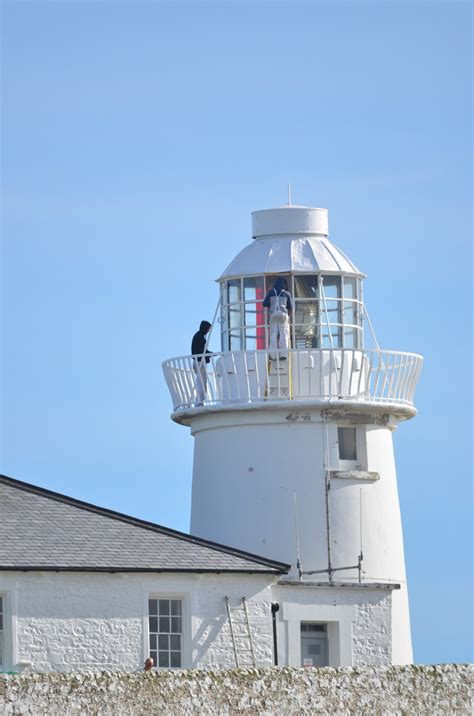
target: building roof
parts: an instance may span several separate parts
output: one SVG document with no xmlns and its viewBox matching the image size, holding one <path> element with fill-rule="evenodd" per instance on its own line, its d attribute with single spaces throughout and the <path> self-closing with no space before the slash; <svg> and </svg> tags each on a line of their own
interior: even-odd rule
<svg viewBox="0 0 474 716">
<path fill-rule="evenodd" d="M 226 268 L 219 280 L 248 275 L 259 275 L 283 273 L 315 273 L 322 272 L 343 273 L 352 275 L 363 276 L 357 267 L 333 244 L 326 237 L 312 236 L 296 236 L 266 237 L 257 239 L 243 249 Z"/>
<path fill-rule="evenodd" d="M 149 522 L 106 509 L 5 476 L 0 475 L 0 570 L 12 570 L 138 572 L 228 572 L 281 574 L 290 570 L 288 565 L 205 540 Z"/>
</svg>

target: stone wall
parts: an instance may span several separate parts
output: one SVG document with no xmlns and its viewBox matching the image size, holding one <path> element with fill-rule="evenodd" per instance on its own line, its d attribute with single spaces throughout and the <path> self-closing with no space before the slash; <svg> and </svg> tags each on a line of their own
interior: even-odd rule
<svg viewBox="0 0 474 716">
<path fill-rule="evenodd" d="M 345 715 L 362 714 L 434 716 L 470 714 L 472 705 L 469 684 L 472 671 L 468 665 L 427 666 L 303 669 L 277 668 L 212 672 L 194 670 L 177 672 L 143 673 L 94 672 L 73 674 L 55 673 L 46 674 L 0 675 L 0 713 L 4 716 L 11 714 L 59 715 L 80 714 L 143 716 L 158 713 L 167 716 L 179 714 L 237 714 L 243 712 L 266 715 L 319 713 Z"/>
</svg>

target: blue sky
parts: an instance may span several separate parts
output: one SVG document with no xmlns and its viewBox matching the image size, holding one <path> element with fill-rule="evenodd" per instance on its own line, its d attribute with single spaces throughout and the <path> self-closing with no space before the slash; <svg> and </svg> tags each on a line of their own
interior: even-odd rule
<svg viewBox="0 0 474 716">
<path fill-rule="evenodd" d="M 250 238 L 250 211 L 286 203 L 286 182 L 291 178 L 295 203 L 329 207 L 331 239 L 365 272 L 365 302 L 382 348 L 423 353 L 426 360 L 417 395 L 418 417 L 400 427 L 395 436 L 416 661 L 425 663 L 471 660 L 471 330 L 471 4 L 466 2 L 66 2 L 3 1 L 3 99 L 2 470 L 10 476 L 179 529 L 188 530 L 193 446 L 188 430 L 169 421 L 171 406 L 160 367 L 163 359 L 188 353 L 190 339 L 202 317 L 212 317 L 218 297 L 214 280 Z"/>
</svg>

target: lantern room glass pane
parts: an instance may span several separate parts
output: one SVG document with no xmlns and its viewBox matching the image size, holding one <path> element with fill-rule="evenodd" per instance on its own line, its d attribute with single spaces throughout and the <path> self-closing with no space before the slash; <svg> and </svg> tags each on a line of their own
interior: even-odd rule
<svg viewBox="0 0 474 716">
<path fill-rule="evenodd" d="M 229 348 L 231 351 L 236 350 L 242 350 L 242 339 L 240 331 L 238 332 L 230 332 Z"/>
<path fill-rule="evenodd" d="M 344 329 L 344 347 L 347 348 L 352 349 L 357 347 L 357 329 Z"/>
<path fill-rule="evenodd" d="M 257 303 L 245 303 L 245 309 L 244 320 L 245 326 L 256 326 L 257 320 Z"/>
<path fill-rule="evenodd" d="M 227 282 L 228 289 L 228 302 L 231 303 L 237 302 L 241 300 L 241 279 L 234 279 Z"/>
<path fill-rule="evenodd" d="M 318 275 L 311 275 L 305 276 L 299 275 L 294 277 L 294 286 L 295 298 L 316 298 L 318 294 Z"/>
<path fill-rule="evenodd" d="M 341 294 L 341 276 L 329 276 L 327 275 L 322 277 L 323 281 L 323 287 L 324 295 L 326 299 L 331 298 L 340 298 Z"/>
<path fill-rule="evenodd" d="M 244 293 L 244 301 L 253 301 L 263 299 L 264 284 L 263 277 L 249 277 L 243 279 Z"/>
<path fill-rule="evenodd" d="M 307 326 L 301 326 L 295 325 L 295 348 L 301 350 L 311 348 L 315 348 L 319 347 L 318 334 L 318 328 L 316 325 L 314 328 L 314 332 L 309 333 Z"/>
<path fill-rule="evenodd" d="M 350 278 L 344 277 L 343 284 L 344 297 L 346 298 L 357 299 L 356 290 L 356 278 Z"/>
<path fill-rule="evenodd" d="M 294 317 L 295 331 L 295 347 L 303 349 L 306 348 L 317 347 L 318 321 L 318 315 L 317 302 L 309 300 L 297 300 L 295 303 Z"/>
<path fill-rule="evenodd" d="M 341 329 L 337 326 L 332 326 L 329 334 L 327 327 L 323 326 L 322 329 L 322 348 L 328 349 L 333 348 L 341 348 Z"/>
<path fill-rule="evenodd" d="M 246 332 L 246 340 L 245 342 L 246 350 L 256 350 L 257 348 L 257 339 L 256 335 L 248 332 Z"/>
<path fill-rule="evenodd" d="M 344 302 L 344 323 L 346 324 L 357 325 L 356 316 L 356 309 L 357 303 L 352 303 Z"/>
<path fill-rule="evenodd" d="M 340 313 L 340 302 L 335 300 L 327 300 L 321 307 L 323 315 L 322 316 L 322 324 L 326 326 L 328 322 L 333 324 L 341 322 Z"/>
<path fill-rule="evenodd" d="M 241 325 L 241 303 L 237 304 L 233 304 L 229 306 L 229 324 L 231 329 L 236 328 L 240 329 Z"/>
</svg>

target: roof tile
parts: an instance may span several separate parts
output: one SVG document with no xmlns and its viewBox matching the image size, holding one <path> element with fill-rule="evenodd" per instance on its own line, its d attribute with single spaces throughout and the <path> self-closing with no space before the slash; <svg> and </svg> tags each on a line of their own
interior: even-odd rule
<svg viewBox="0 0 474 716">
<path fill-rule="evenodd" d="M 135 518 L 108 510 L 4 476 L 0 476 L 0 569 L 82 569 L 113 571 L 211 571 L 281 573 L 287 571 L 287 565 L 220 545 Z"/>
</svg>

